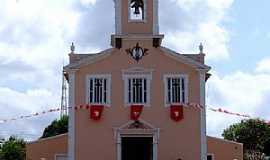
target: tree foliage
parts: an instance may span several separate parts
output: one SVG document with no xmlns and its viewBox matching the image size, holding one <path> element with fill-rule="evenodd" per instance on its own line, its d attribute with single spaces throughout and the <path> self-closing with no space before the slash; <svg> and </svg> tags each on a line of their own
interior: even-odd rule
<svg viewBox="0 0 270 160">
<path fill-rule="evenodd" d="M 241 143 L 243 143 L 244 151 L 244 152 L 248 154 L 248 152 L 258 154 L 259 152 L 269 154 L 269 150 L 270 136 L 270 125 L 261 120 L 257 119 L 250 119 L 248 120 L 244 120 L 239 123 L 231 125 L 229 128 L 225 129 L 222 135 L 225 139 Z"/>
<path fill-rule="evenodd" d="M 259 151 L 251 150 L 246 150 L 244 155 L 244 159 L 247 160 L 265 160 L 265 154 Z"/>
<path fill-rule="evenodd" d="M 67 133 L 68 131 L 68 116 L 64 116 L 62 117 L 58 120 L 54 120 L 51 124 L 44 129 L 43 134 L 41 138 L 45 138 L 55 136 L 61 134 Z"/>
<path fill-rule="evenodd" d="M 24 140 L 22 139 L 17 138 L 17 137 L 12 136 L 6 141 L 2 143 L 0 150 L 0 159 L 3 160 L 25 160 L 26 152 L 26 144 Z"/>
<path fill-rule="evenodd" d="M 270 156 L 270 141 L 269 139 L 266 143 L 266 144 L 264 148 L 264 153 L 268 156 Z"/>
</svg>

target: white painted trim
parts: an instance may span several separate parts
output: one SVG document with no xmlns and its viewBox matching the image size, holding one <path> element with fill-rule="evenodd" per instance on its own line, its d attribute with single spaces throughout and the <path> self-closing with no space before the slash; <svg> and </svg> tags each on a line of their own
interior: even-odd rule
<svg viewBox="0 0 270 160">
<path fill-rule="evenodd" d="M 121 141 L 122 143 L 121 138 L 121 137 L 120 133 L 117 133 L 117 160 L 122 160 L 122 146 Z"/>
<path fill-rule="evenodd" d="M 115 31 L 117 35 L 121 35 L 122 33 L 122 0 L 114 0 L 115 4 Z"/>
<path fill-rule="evenodd" d="M 130 125 L 135 122 L 132 120 L 129 121 L 121 126 L 115 129 L 120 130 L 121 130 Z M 144 124 L 151 129 L 158 129 L 155 127 L 151 124 L 147 122 L 142 119 L 139 119 L 140 122 Z"/>
<path fill-rule="evenodd" d="M 154 69 L 145 69 L 141 67 L 131 67 L 133 68 L 124 69 L 122 70 L 122 74 L 151 74 L 152 77 L 152 71 L 153 73 Z"/>
<path fill-rule="evenodd" d="M 57 159 L 59 156 L 62 157 L 68 158 L 66 154 L 55 154 L 54 158 L 55 157 L 54 159 L 57 160 L 59 159 Z"/>
<path fill-rule="evenodd" d="M 112 54 L 115 49 L 113 48 L 109 48 L 111 49 L 107 49 L 96 54 L 85 58 L 77 62 L 69 64 L 69 65 L 65 67 L 66 72 L 67 71 L 81 68 L 81 67 L 95 63 L 105 58 L 106 58 Z"/>
<path fill-rule="evenodd" d="M 153 160 L 157 160 L 158 158 L 158 147 L 159 135 L 159 131 L 158 129 L 158 133 L 154 134 L 153 137 Z"/>
<path fill-rule="evenodd" d="M 68 160 L 75 160 L 75 127 L 75 113 L 74 109 L 75 105 L 75 71 L 71 71 L 68 73 L 69 77 L 69 107 L 72 107 L 69 110 L 69 124 L 68 141 Z"/>
<path fill-rule="evenodd" d="M 163 39 L 164 37 L 165 36 L 161 34 L 160 36 L 160 34 L 158 35 L 142 34 L 128 34 L 124 35 L 113 35 L 114 38 L 122 38 L 124 40 L 150 40 L 154 38 L 156 38 Z"/>
<path fill-rule="evenodd" d="M 205 100 L 205 77 L 206 73 L 202 70 L 203 71 L 198 71 L 198 72 L 200 79 L 200 105 L 203 106 L 203 109 L 201 109 L 201 160 L 206 160 L 207 156 L 207 144 L 206 127 L 206 117 Z"/>
<path fill-rule="evenodd" d="M 135 20 L 131 19 L 130 14 L 131 16 L 130 11 L 131 13 L 130 6 L 131 0 L 128 0 L 128 7 L 127 5 L 128 9 L 128 22 L 131 23 L 147 23 L 147 0 L 143 0 L 144 2 L 144 8 L 145 6 L 144 13 L 144 19 L 142 20 L 137 19 L 139 20 Z"/>
<path fill-rule="evenodd" d="M 165 47 L 161 47 L 163 46 L 159 47 L 164 55 L 168 55 L 167 56 L 172 58 L 182 63 L 193 67 L 194 68 L 202 70 L 208 71 L 212 68 L 206 65 L 196 61 L 190 58 L 183 55 L 172 50 Z"/>
<path fill-rule="evenodd" d="M 215 157 L 213 153 L 208 153 L 207 156 L 211 156 L 212 158 L 212 160 L 215 160 Z"/>
<path fill-rule="evenodd" d="M 185 84 L 185 103 L 187 103 L 189 98 L 188 99 L 189 95 L 189 76 L 186 74 L 165 74 L 164 76 L 163 74 L 164 90 L 164 106 L 167 107 L 168 107 L 172 104 L 168 103 L 167 102 L 167 95 L 168 97 L 167 90 L 168 92 L 167 83 L 167 78 L 184 78 Z M 181 91 L 180 96 L 182 93 Z M 181 98 L 179 99 L 182 99 L 182 95 Z"/>
<path fill-rule="evenodd" d="M 185 82 L 186 83 L 185 88 L 186 95 L 185 98 L 185 102 L 188 103 L 189 101 L 189 87 L 190 89 L 189 84 L 189 77 L 190 76 L 186 75 Z"/>
<path fill-rule="evenodd" d="M 122 160 L 122 144 L 121 146 L 122 141 L 122 137 L 153 137 L 153 160 L 158 160 L 158 146 L 160 130 L 159 128 L 156 128 L 152 125 L 142 120 L 139 121 L 150 127 L 152 129 L 147 129 L 148 132 L 145 132 L 145 129 L 129 129 L 133 132 L 131 133 L 127 133 L 125 129 L 122 129 L 129 125 L 133 123 L 134 123 L 134 121 L 130 121 L 127 123 L 118 128 L 116 128 L 114 129 L 117 148 L 117 160 Z"/>
<path fill-rule="evenodd" d="M 122 75 L 122 79 L 124 80 L 124 102 L 126 107 L 132 105 L 144 105 L 146 107 L 150 107 L 151 103 L 151 87 L 152 73 L 147 74 L 145 73 L 139 74 L 137 71 L 136 74 L 132 72 L 131 71 L 128 75 L 128 72 L 124 72 Z M 137 104 L 133 103 L 129 103 L 128 100 L 128 79 L 132 78 L 130 79 L 135 78 L 144 78 L 146 79 L 147 87 L 147 103 L 139 103 L 141 104 L 135 103 Z"/>
<path fill-rule="evenodd" d="M 108 107 L 112 106 L 111 105 L 111 93 L 112 87 L 111 78 L 111 74 L 90 74 L 86 75 L 86 81 L 85 79 L 86 85 L 86 90 L 87 88 L 86 92 L 85 103 L 87 104 L 91 104 L 95 105 L 97 103 L 90 103 L 89 101 L 90 91 L 89 93 L 90 89 L 90 81 L 89 83 L 90 78 L 102 78 L 107 80 L 107 95 L 106 100 L 107 98 L 107 103 L 104 103 L 100 104 Z"/>
<path fill-rule="evenodd" d="M 152 75 L 150 74 L 126 74 L 122 75 L 124 81 L 126 78 L 146 78 L 150 80 L 152 80 Z"/>
<path fill-rule="evenodd" d="M 159 33 L 159 0 L 153 0 L 153 33 L 154 35 L 158 35 Z"/>
</svg>

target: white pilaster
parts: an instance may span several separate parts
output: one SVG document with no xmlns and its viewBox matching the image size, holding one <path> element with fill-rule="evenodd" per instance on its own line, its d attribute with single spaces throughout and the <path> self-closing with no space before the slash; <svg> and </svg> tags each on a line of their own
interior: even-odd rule
<svg viewBox="0 0 270 160">
<path fill-rule="evenodd" d="M 122 33 L 122 0 L 114 0 L 115 4 L 115 31 L 117 35 L 121 35 Z"/>
<path fill-rule="evenodd" d="M 200 105 L 204 106 L 203 107 L 203 109 L 201 111 L 201 160 L 206 160 L 207 158 L 207 145 L 206 128 L 206 117 L 205 94 L 205 76 L 206 74 L 204 70 L 199 70 L 200 84 Z"/>
<path fill-rule="evenodd" d="M 153 0 L 153 34 L 155 35 L 159 35 L 159 0 Z"/>
<path fill-rule="evenodd" d="M 121 144 L 122 146 L 121 141 L 121 136 L 118 132 L 117 135 L 117 160 L 122 160 L 122 147 Z"/>
<path fill-rule="evenodd" d="M 157 160 L 158 158 L 158 139 L 159 139 L 157 134 L 154 134 L 153 139 L 153 160 Z"/>
<path fill-rule="evenodd" d="M 69 71 L 69 105 L 69 121 L 68 138 L 68 160 L 75 160 L 75 113 L 74 109 L 75 103 L 75 71 Z"/>
</svg>

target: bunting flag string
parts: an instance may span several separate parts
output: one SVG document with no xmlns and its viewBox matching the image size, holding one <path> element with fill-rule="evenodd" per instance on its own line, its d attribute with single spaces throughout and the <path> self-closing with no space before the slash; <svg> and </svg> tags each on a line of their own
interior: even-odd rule
<svg viewBox="0 0 270 160">
<path fill-rule="evenodd" d="M 7 123 L 7 122 L 16 121 L 22 119 L 28 119 L 30 118 L 39 116 L 44 115 L 50 113 L 58 112 L 61 111 L 61 108 L 50 108 L 52 109 L 48 109 L 48 110 L 35 113 L 30 114 L 28 115 L 24 115 L 12 118 L 6 119 L 0 119 L 0 124 Z M 212 112 L 216 112 L 225 114 L 229 115 L 236 116 L 244 118 L 251 118 L 253 117 L 247 114 L 242 114 L 233 112 L 220 108 L 207 107 L 206 109 L 212 111 Z M 199 109 L 203 109 L 203 106 L 199 104 L 195 103 L 187 103 L 185 104 L 180 104 L 183 105 L 185 107 L 191 107 L 189 106 Z M 68 109 L 70 109 L 74 108 L 74 110 L 79 110 L 84 109 L 88 110 L 90 107 L 90 105 L 81 105 L 73 107 L 68 107 Z M 270 121 L 266 121 L 266 123 L 270 124 Z"/>
<path fill-rule="evenodd" d="M 241 114 L 232 112 L 219 108 L 217 109 L 209 107 L 208 110 L 215 112 L 218 112 L 227 114 L 236 116 L 246 118 L 253 118 L 249 115 L 245 114 Z"/>
<path fill-rule="evenodd" d="M 46 111 L 38 112 L 32 114 L 24 115 L 23 115 L 16 117 L 8 119 L 0 119 L 0 124 L 2 123 L 6 123 L 11 121 L 15 121 L 17 120 L 30 118 L 42 115 L 49 113 L 58 112 L 62 109 L 59 108 L 53 108 Z"/>
</svg>

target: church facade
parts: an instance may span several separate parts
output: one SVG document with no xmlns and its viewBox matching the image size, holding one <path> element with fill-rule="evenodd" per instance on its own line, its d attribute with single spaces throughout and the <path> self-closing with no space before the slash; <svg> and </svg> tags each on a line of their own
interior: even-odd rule
<svg viewBox="0 0 270 160">
<path fill-rule="evenodd" d="M 111 48 L 96 54 L 76 54 L 73 47 L 70 55 L 70 62 L 65 68 L 69 85 L 69 132 L 61 138 L 57 137 L 47 140 L 39 141 L 28 144 L 28 159 L 37 159 L 32 157 L 40 155 L 34 149 L 45 145 L 50 145 L 50 141 L 65 141 L 66 143 L 59 147 L 52 145 L 53 151 L 37 158 L 46 160 L 53 156 L 54 159 L 83 160 L 159 160 L 211 160 L 215 159 L 222 160 L 242 160 L 242 145 L 206 136 L 205 91 L 205 84 L 209 76 L 210 67 L 204 63 L 204 56 L 202 44 L 198 54 L 182 54 L 162 46 L 163 35 L 159 33 L 158 10 L 158 0 L 115 0 L 115 34 L 111 36 Z M 219 158 L 218 157 L 224 153 L 226 154 Z"/>
</svg>

